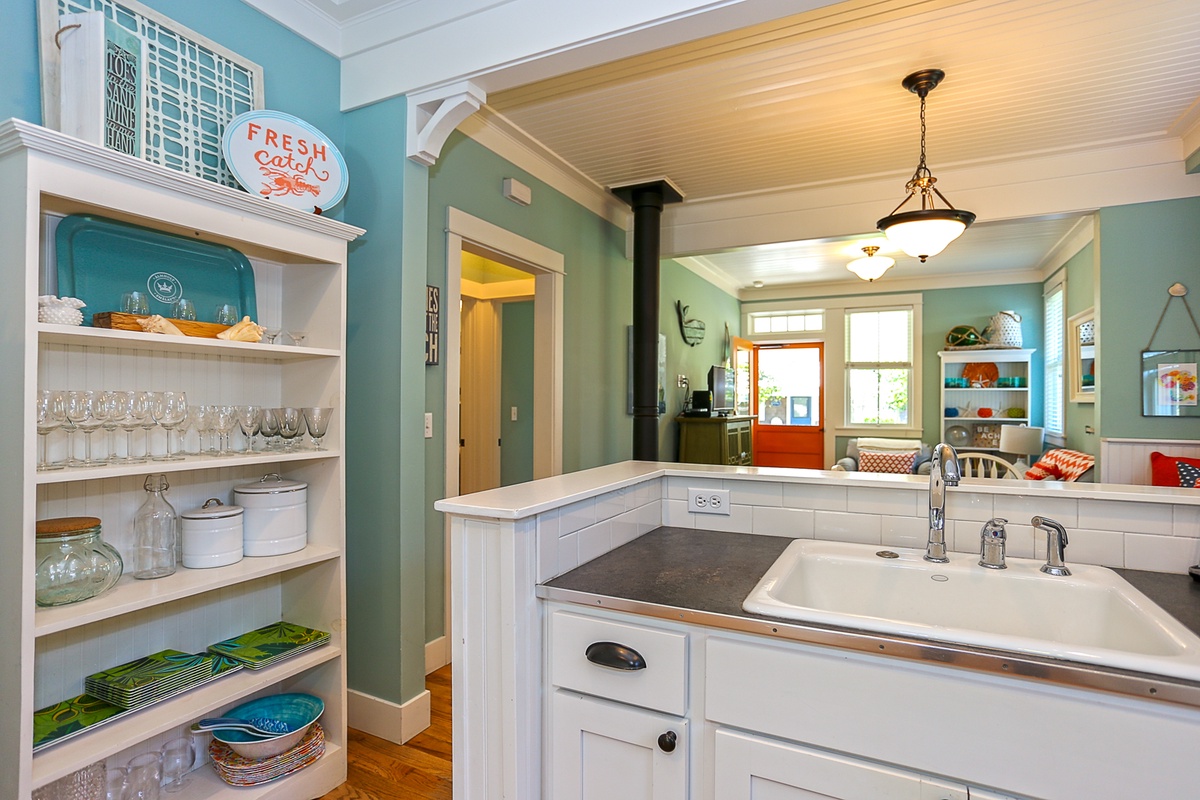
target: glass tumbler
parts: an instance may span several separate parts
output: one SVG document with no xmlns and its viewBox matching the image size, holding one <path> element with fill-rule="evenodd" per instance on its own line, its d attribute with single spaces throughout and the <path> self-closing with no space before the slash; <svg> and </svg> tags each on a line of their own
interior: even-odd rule
<svg viewBox="0 0 1200 800">
<path fill-rule="evenodd" d="M 235 325 L 239 320 L 239 315 L 237 305 L 227 303 L 217 304 L 215 311 L 215 317 L 214 321 L 218 324 L 229 326 Z"/>
<path fill-rule="evenodd" d="M 126 800 L 159 800 L 162 777 L 162 758 L 160 752 L 154 751 L 137 755 L 127 763 L 127 785 L 125 795 Z"/>
<path fill-rule="evenodd" d="M 139 291 L 132 291 L 123 294 L 122 301 L 122 311 L 126 313 L 144 315 L 149 314 L 149 305 L 146 293 Z"/>
<path fill-rule="evenodd" d="M 165 783 L 164 789 L 168 793 L 174 793 L 183 789 L 190 781 L 188 775 L 195 762 L 195 756 L 192 738 L 188 736 L 182 736 L 171 740 L 164 744 L 161 750 L 163 776 Z"/>
<path fill-rule="evenodd" d="M 173 305 L 172 312 L 173 318 L 183 320 L 194 321 L 198 318 L 195 304 L 192 300 L 180 297 Z"/>
</svg>

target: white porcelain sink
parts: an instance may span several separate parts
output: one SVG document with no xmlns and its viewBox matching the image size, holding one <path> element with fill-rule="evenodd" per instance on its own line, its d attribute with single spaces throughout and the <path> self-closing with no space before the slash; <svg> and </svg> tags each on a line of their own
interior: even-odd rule
<svg viewBox="0 0 1200 800">
<path fill-rule="evenodd" d="M 948 565 L 923 561 L 923 551 L 799 539 L 787 547 L 742 604 L 747 613 L 999 649 L 1196 680 L 1200 680 L 1200 639 L 1115 573 L 1103 567 L 1070 564 L 1071 577 L 1055 577 L 1040 572 L 1041 561 L 1009 557 L 1007 570 L 993 570 L 978 566 L 978 556 L 952 552 Z M 896 558 L 880 557 L 880 550 L 899 554 Z"/>
</svg>

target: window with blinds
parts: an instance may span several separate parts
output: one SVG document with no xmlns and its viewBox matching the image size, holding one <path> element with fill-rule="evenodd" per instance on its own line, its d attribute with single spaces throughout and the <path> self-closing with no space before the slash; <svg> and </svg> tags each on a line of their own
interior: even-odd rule
<svg viewBox="0 0 1200 800">
<path fill-rule="evenodd" d="M 1065 282 L 1060 278 L 1055 282 L 1046 284 L 1044 296 L 1044 363 L 1045 367 L 1044 390 L 1044 426 L 1047 434 L 1063 435 L 1065 428 L 1064 388 L 1065 332 L 1064 302 L 1065 298 Z"/>
</svg>

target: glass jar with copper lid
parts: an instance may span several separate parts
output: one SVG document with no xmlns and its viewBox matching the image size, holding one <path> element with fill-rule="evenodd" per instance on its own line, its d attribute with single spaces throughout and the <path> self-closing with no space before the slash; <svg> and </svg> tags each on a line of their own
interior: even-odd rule
<svg viewBox="0 0 1200 800">
<path fill-rule="evenodd" d="M 102 540 L 100 518 L 81 516 L 37 520 L 36 525 L 36 565 L 35 600 L 39 606 L 54 606 L 78 602 L 98 595 L 113 587 L 121 577 L 123 570 L 123 561 L 119 551 Z"/>
</svg>

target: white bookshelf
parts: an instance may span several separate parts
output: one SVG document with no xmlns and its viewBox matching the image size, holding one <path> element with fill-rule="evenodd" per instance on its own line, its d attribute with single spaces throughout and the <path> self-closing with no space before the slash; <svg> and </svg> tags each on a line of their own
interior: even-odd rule
<svg viewBox="0 0 1200 800">
<path fill-rule="evenodd" d="M 192 722 L 262 694 L 301 690 L 323 698 L 327 751 L 319 763 L 286 778 L 254 789 L 228 787 L 205 763 L 179 798 L 316 798 L 344 781 L 346 729 L 344 460 L 346 251 L 362 230 L 328 218 L 310 215 L 110 151 L 28 123 L 11 120 L 0 124 L 0 269 L 6 290 L 0 293 L 0 406 L 8 415 L 0 430 L 0 451 L 10 466 L 0 490 L 5 552 L 0 561 L 1 618 L 0 697 L 0 797 L 26 799 L 34 789 L 102 759 L 115 766 L 185 731 Z M 307 331 L 306 346 L 229 342 L 37 323 L 37 296 L 48 292 L 54 224 L 71 213 L 89 213 L 234 247 L 249 256 L 255 273 L 260 323 Z M 132 543 L 132 516 L 144 499 L 143 478 L 152 472 L 168 473 L 168 498 L 178 511 L 193 509 L 214 495 L 230 503 L 233 487 L 274 471 L 308 483 L 309 545 L 301 551 L 205 570 L 179 569 L 171 576 L 150 582 L 124 577 L 108 594 L 69 606 L 37 608 L 34 598 L 34 526 L 37 519 L 79 514 L 100 517 L 105 540 L 125 553 Z M 38 471 L 33 402 L 38 388 L 183 390 L 191 403 L 335 407 L 324 450 L 186 458 L 182 461 Z M 168 647 L 190 652 L 280 618 L 332 632 L 332 643 L 260 671 L 241 670 L 32 753 L 33 711 L 81 693 L 85 675 Z M 49 438 L 52 456 L 65 448 L 63 433 Z M 162 431 L 152 431 L 151 449 L 162 451 Z M 107 433 L 94 434 L 101 452 Z"/>
<path fill-rule="evenodd" d="M 938 353 L 941 363 L 941 441 L 951 442 L 959 451 L 1000 453 L 997 444 L 984 444 L 979 437 L 987 429 L 994 433 L 993 439 L 998 442 L 998 430 L 1005 425 L 1029 425 L 1031 416 L 1031 386 L 1034 380 L 1030 368 L 1033 349 L 981 349 L 942 351 Z M 964 372 L 969 376 L 976 371 L 971 365 L 989 364 L 994 366 L 997 378 L 1005 385 L 988 384 L 983 386 L 947 386 L 949 382 L 964 380 Z M 951 435 L 950 428 L 964 428 L 969 438 L 964 444 Z M 992 412 L 986 417 L 979 415 L 983 407 Z M 953 416 L 948 415 L 949 408 L 956 410 Z M 1019 380 L 1020 386 L 1012 385 Z"/>
</svg>

